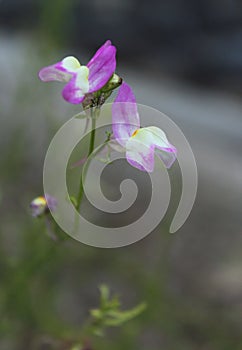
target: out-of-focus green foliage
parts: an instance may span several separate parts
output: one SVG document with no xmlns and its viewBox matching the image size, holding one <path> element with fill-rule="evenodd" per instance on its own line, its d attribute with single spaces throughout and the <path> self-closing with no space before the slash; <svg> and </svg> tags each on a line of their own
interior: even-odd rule
<svg viewBox="0 0 242 350">
<path fill-rule="evenodd" d="M 41 11 L 40 12 L 40 24 L 39 29 L 41 37 L 45 39 L 45 44 L 54 47 L 61 47 L 64 45 L 68 44 L 68 38 L 70 35 L 71 30 L 70 25 L 70 13 L 73 8 L 73 0 L 68 1 L 64 0 L 59 0 L 57 1 L 43 1 L 40 7 Z"/>
<path fill-rule="evenodd" d="M 110 299 L 110 294 L 108 286 L 104 285 L 101 285 L 100 290 L 101 293 L 100 306 L 98 309 L 91 309 L 90 313 L 92 318 L 90 327 L 92 332 L 97 335 L 104 335 L 104 331 L 106 327 L 120 326 L 135 317 L 142 313 L 146 307 L 145 303 L 140 304 L 133 308 L 126 311 L 120 310 L 120 301 L 117 295 L 111 298 Z"/>
</svg>

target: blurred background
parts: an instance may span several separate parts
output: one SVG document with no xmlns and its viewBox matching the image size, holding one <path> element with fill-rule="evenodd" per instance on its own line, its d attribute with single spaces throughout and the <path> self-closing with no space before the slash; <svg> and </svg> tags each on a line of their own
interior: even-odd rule
<svg viewBox="0 0 242 350">
<path fill-rule="evenodd" d="M 62 349 L 59 340 L 77 335 L 89 309 L 98 305 L 98 284 L 105 282 L 110 286 L 112 292 L 120 294 L 124 309 L 145 300 L 149 306 L 143 314 L 120 329 L 108 332 L 106 338 L 94 340 L 94 349 L 207 350 L 242 350 L 241 320 L 242 316 L 242 210 L 241 161 L 242 139 L 242 3 L 237 0 L 165 0 L 118 0 L 86 1 L 66 0 L 0 0 L 0 104 L 1 108 L 0 197 L 1 232 L 0 257 L 0 350 L 41 350 Z M 169 234 L 166 222 L 145 239 L 128 247 L 108 250 L 89 247 L 70 239 L 63 244 L 52 242 L 46 234 L 45 223 L 31 217 L 28 207 L 31 200 L 42 193 L 42 171 L 45 154 L 54 133 L 81 107 L 68 105 L 61 97 L 61 84 L 42 84 L 37 77 L 39 69 L 69 55 L 76 55 L 85 63 L 106 39 L 111 39 L 118 50 L 118 74 L 133 86 L 138 102 L 156 108 L 171 117 L 181 129 L 190 143 L 196 157 L 199 179 L 198 195 L 192 212 L 184 226 L 174 235 Z"/>
</svg>

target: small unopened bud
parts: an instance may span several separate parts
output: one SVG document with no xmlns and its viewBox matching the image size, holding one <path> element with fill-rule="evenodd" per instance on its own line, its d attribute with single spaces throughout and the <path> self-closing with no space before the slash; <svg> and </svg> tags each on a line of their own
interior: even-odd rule
<svg viewBox="0 0 242 350">
<path fill-rule="evenodd" d="M 106 93 L 115 89 L 121 85 L 122 83 L 122 78 L 117 75 L 118 74 L 113 74 L 112 76 L 107 83 L 101 90 L 102 92 Z"/>
</svg>

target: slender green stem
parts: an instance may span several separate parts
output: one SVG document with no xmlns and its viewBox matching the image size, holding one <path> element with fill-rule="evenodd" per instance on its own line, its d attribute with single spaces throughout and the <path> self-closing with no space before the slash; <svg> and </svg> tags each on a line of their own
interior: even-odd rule
<svg viewBox="0 0 242 350">
<path fill-rule="evenodd" d="M 82 176 L 82 172 L 80 178 L 79 190 L 77 198 L 77 203 L 76 207 L 77 211 L 79 211 L 81 202 L 83 195 L 83 185 Z"/>
<path fill-rule="evenodd" d="M 96 121 L 95 117 L 93 118 L 92 119 L 92 129 L 90 138 L 89 149 L 88 156 L 92 154 L 90 153 L 92 153 L 94 149 L 95 139 L 95 133 Z"/>
<path fill-rule="evenodd" d="M 96 119 L 98 116 L 100 112 L 100 108 L 97 107 L 95 110 L 92 107 L 91 110 L 92 130 L 91 133 L 89 145 L 89 149 L 88 153 L 87 158 L 91 155 L 94 149 L 95 141 L 96 123 Z M 77 211 L 79 211 L 82 199 L 84 193 L 83 182 L 83 175 L 81 171 L 79 190 L 77 198 L 77 203 L 76 207 Z"/>
</svg>

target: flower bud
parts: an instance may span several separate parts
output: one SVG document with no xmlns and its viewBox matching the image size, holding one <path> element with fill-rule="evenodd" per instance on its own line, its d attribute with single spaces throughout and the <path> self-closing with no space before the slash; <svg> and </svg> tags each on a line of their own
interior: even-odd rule
<svg viewBox="0 0 242 350">
<path fill-rule="evenodd" d="M 107 83 L 101 90 L 101 92 L 106 93 L 111 91 L 115 89 L 121 85 L 122 83 L 122 78 L 117 75 L 118 74 L 113 74 L 112 76 Z"/>
<path fill-rule="evenodd" d="M 106 84 L 106 85 L 99 90 L 93 93 L 86 94 L 84 99 L 82 103 L 84 111 L 85 110 L 87 110 L 93 107 L 101 107 L 112 93 L 112 91 L 118 87 L 122 84 L 122 78 L 120 78 L 117 74 L 113 74 L 112 76 Z"/>
</svg>

